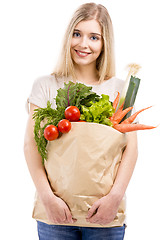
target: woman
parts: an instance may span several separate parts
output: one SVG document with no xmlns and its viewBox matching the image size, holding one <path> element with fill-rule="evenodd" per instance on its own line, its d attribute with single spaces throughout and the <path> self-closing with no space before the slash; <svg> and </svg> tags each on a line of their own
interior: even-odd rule
<svg viewBox="0 0 160 240">
<path fill-rule="evenodd" d="M 71 211 L 65 202 L 60 198 L 55 195 L 51 189 L 48 179 L 34 140 L 34 136 L 33 132 L 34 124 L 32 117 L 34 109 L 38 107 L 46 107 L 47 101 L 52 102 L 52 107 L 55 108 L 55 103 L 53 98 L 55 98 L 57 89 L 63 86 L 64 81 L 68 82 L 69 80 L 81 82 L 87 85 L 92 85 L 93 91 L 99 94 L 104 93 L 109 95 L 112 102 L 116 91 L 121 92 L 124 82 L 114 77 L 115 73 L 114 50 L 113 43 L 114 45 L 112 23 L 109 14 L 104 6 L 93 3 L 88 3 L 80 6 L 74 14 L 69 25 L 65 35 L 61 56 L 53 75 L 43 77 L 36 80 L 33 86 L 31 94 L 29 98 L 30 110 L 28 122 L 26 130 L 24 149 L 25 155 L 29 170 L 37 191 L 39 197 L 45 208 L 46 213 L 51 225 L 44 223 L 38 221 L 38 227 L 39 239 L 43 240 L 58 239 L 91 239 L 93 240 L 97 238 L 102 239 L 114 239 L 118 240 L 124 238 L 125 224 L 125 220 L 121 226 L 111 227 L 106 226 L 113 221 L 117 213 L 119 205 L 123 198 L 127 187 L 133 172 L 137 157 L 137 138 L 135 132 L 127 134 L 127 145 L 122 158 L 114 184 L 109 194 L 101 198 L 92 205 L 88 212 L 87 222 L 105 225 L 106 227 L 87 227 L 71 226 L 77 221 L 72 218 Z"/>
</svg>

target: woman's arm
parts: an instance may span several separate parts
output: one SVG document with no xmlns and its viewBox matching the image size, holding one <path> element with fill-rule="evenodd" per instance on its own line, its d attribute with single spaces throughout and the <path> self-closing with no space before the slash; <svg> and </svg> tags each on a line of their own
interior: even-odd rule
<svg viewBox="0 0 160 240">
<path fill-rule="evenodd" d="M 125 193 L 130 180 L 134 170 L 138 155 L 137 137 L 137 133 L 135 132 L 131 132 L 127 134 L 127 146 L 123 154 L 122 160 L 119 168 L 118 171 L 116 179 L 112 188 L 110 194 L 114 195 L 121 201 Z"/>
<path fill-rule="evenodd" d="M 53 192 L 48 181 L 44 167 L 42 163 L 42 159 L 38 151 L 35 140 L 34 139 L 34 121 L 32 118 L 33 113 L 35 108 L 39 108 L 38 107 L 32 104 L 30 104 L 30 111 L 26 129 L 24 144 L 24 152 L 26 161 L 32 178 L 40 198 L 45 207 L 47 215 L 50 221 L 54 223 L 62 223 L 73 222 L 72 216 L 70 211 L 64 201 L 53 194 Z"/>
<path fill-rule="evenodd" d="M 127 134 L 127 145 L 122 157 L 122 160 L 120 165 L 118 171 L 114 184 L 109 194 L 96 201 L 88 212 L 87 221 L 102 224 L 107 224 L 114 220 L 115 217 L 117 213 L 119 205 L 124 195 L 130 180 L 133 173 L 137 158 L 138 154 L 137 145 L 137 136 L 136 132 L 131 132 Z"/>
</svg>

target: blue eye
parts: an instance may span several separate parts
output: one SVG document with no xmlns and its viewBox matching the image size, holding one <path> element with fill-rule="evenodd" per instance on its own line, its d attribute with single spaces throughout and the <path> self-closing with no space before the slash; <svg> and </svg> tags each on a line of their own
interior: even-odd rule
<svg viewBox="0 0 160 240">
<path fill-rule="evenodd" d="M 80 33 L 78 32 L 74 32 L 73 35 L 73 37 L 80 37 Z"/>
<path fill-rule="evenodd" d="M 91 39 L 94 40 L 98 40 L 98 37 L 94 36 L 92 36 Z"/>
</svg>

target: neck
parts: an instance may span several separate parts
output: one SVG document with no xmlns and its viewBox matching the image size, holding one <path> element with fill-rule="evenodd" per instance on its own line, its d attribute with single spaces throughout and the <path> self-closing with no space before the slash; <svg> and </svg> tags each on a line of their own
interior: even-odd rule
<svg viewBox="0 0 160 240">
<path fill-rule="evenodd" d="M 77 80 L 84 83 L 88 84 L 92 83 L 90 84 L 94 83 L 93 84 L 97 83 L 99 79 L 98 74 L 98 73 L 95 66 L 91 65 L 91 66 L 86 65 L 88 66 L 83 66 L 75 65 L 75 71 Z"/>
</svg>

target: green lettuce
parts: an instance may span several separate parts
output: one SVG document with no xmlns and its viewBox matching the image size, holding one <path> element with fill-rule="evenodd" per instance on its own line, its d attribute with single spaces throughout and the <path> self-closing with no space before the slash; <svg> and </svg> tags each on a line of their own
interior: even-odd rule
<svg viewBox="0 0 160 240">
<path fill-rule="evenodd" d="M 109 100 L 109 96 L 107 95 L 102 94 L 101 97 L 100 99 L 99 97 L 99 101 L 95 102 L 91 101 L 89 107 L 81 105 L 81 115 L 80 119 L 88 122 L 92 122 L 99 123 L 107 125 L 112 126 L 112 124 L 109 118 L 110 117 L 113 115 L 114 111 L 114 109 L 111 102 Z"/>
</svg>

